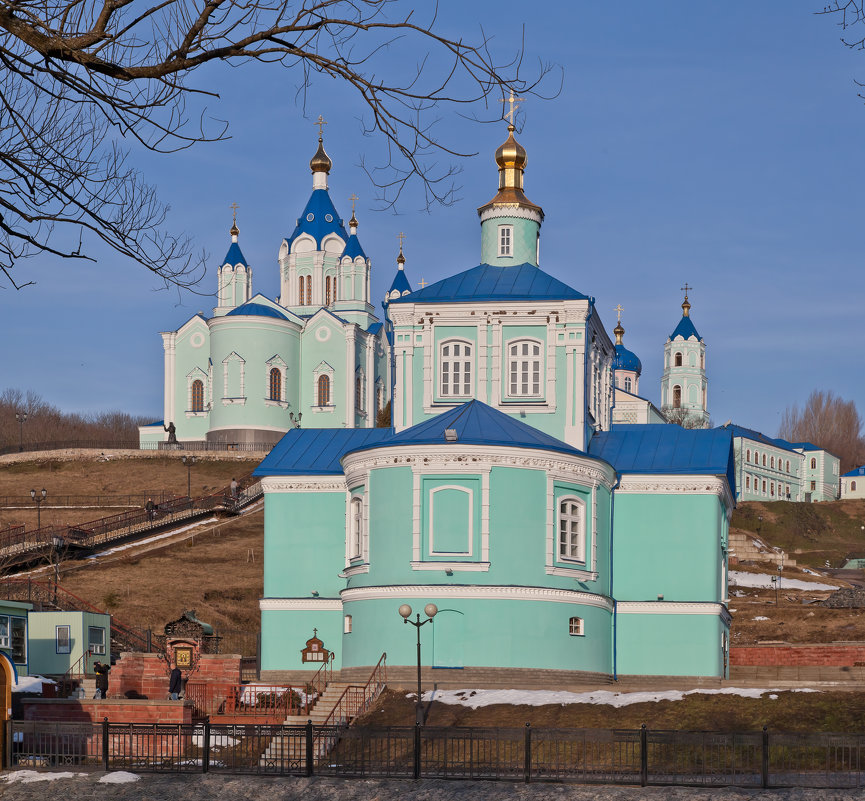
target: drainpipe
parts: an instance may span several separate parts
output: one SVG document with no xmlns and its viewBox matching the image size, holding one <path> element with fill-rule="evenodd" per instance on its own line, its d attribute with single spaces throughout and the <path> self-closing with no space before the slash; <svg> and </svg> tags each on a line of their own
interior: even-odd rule
<svg viewBox="0 0 865 801">
<path fill-rule="evenodd" d="M 615 500 L 615 490 L 619 487 L 621 480 L 621 475 L 617 471 L 615 484 L 611 487 L 610 526 L 609 546 L 610 578 L 610 596 L 613 603 L 612 653 L 613 680 L 618 682 L 617 669 L 617 602 L 614 596 L 613 589 L 614 568 L 613 547 L 614 516 Z"/>
</svg>

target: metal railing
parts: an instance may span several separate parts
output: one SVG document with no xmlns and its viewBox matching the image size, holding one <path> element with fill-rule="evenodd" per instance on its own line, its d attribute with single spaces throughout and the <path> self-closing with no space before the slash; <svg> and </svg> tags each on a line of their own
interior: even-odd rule
<svg viewBox="0 0 865 801">
<path fill-rule="evenodd" d="M 146 442 L 142 443 L 137 439 L 112 441 L 106 440 L 62 440 L 33 443 L 23 442 L 23 452 L 38 452 L 75 449 L 99 450 L 190 451 L 267 453 L 272 449 L 275 443 L 219 443 L 203 441 L 179 441 L 175 444 L 164 441 Z M 18 444 L 0 447 L 0 456 L 22 452 Z"/>
<path fill-rule="evenodd" d="M 651 785 L 836 788 L 865 788 L 865 734 L 744 732 L 738 733 L 638 730 L 583 730 L 522 728 L 390 727 L 283 726 L 260 724 L 126 724 L 16 721 L 8 722 L 6 764 L 13 768 L 132 770 L 139 771 L 206 772 L 342 776 L 347 778 L 400 777 L 592 783 L 622 785 Z M 322 737 L 337 742 L 324 758 L 316 753 L 315 742 Z"/>
<path fill-rule="evenodd" d="M 306 705 L 306 694 L 302 688 L 285 685 L 244 684 L 226 685 L 218 685 L 211 682 L 187 682 L 185 690 L 185 699 L 194 703 L 194 717 L 202 718 L 217 715 L 227 715 L 240 717 L 267 718 L 267 722 L 281 722 L 291 715 L 299 715 L 308 711 Z"/>
<path fill-rule="evenodd" d="M 57 494 L 51 493 L 42 504 L 43 509 L 70 507 L 84 507 L 88 508 L 99 507 L 144 507 L 148 500 L 152 500 L 156 504 L 160 505 L 172 499 L 182 497 L 175 493 L 165 490 L 153 490 L 129 494 L 91 495 Z M 36 509 L 29 495 L 13 496 L 0 496 L 0 508 L 11 508 Z M 1 535 L 5 529 L 0 531 Z"/>
</svg>

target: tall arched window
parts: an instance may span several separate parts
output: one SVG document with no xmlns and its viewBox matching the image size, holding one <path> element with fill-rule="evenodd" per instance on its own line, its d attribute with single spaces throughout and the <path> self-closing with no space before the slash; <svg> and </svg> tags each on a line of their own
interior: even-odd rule
<svg viewBox="0 0 865 801">
<path fill-rule="evenodd" d="M 857 483 L 854 479 L 850 484 L 850 488 L 851 492 L 855 492 L 857 488 Z"/>
<path fill-rule="evenodd" d="M 191 389 L 191 412 L 200 412 L 204 411 L 204 385 L 202 380 L 197 379 L 192 382 Z"/>
<path fill-rule="evenodd" d="M 789 473 L 790 471 L 790 462 L 788 459 L 786 462 L 786 472 Z"/>
<path fill-rule="evenodd" d="M 312 279 L 311 275 L 307 275 L 305 279 L 306 291 L 306 301 L 305 305 L 312 305 Z"/>
<path fill-rule="evenodd" d="M 682 392 L 680 386 L 677 385 L 673 387 L 673 408 L 681 408 L 681 396 Z"/>
<path fill-rule="evenodd" d="M 631 377 L 626 377 L 625 380 L 625 385 L 624 387 L 625 391 L 630 392 L 632 391 L 632 381 Z"/>
<path fill-rule="evenodd" d="M 351 558 L 356 558 L 362 555 L 363 508 L 363 500 L 359 497 L 354 497 L 351 502 L 351 519 L 350 542 L 350 554 Z"/>
<path fill-rule="evenodd" d="M 317 406 L 326 406 L 330 404 L 330 378 L 326 375 L 322 375 L 318 378 L 317 393 Z"/>
<path fill-rule="evenodd" d="M 325 305 L 330 305 L 332 301 L 332 281 L 330 276 L 327 276 L 325 280 Z"/>
<path fill-rule="evenodd" d="M 775 467 L 775 458 L 773 455 L 770 460 L 770 465 L 773 470 Z"/>
<path fill-rule="evenodd" d="M 767 458 L 765 453 L 763 453 L 762 456 L 762 466 L 764 466 L 764 468 L 767 464 Z"/>
<path fill-rule="evenodd" d="M 355 382 L 355 404 L 357 409 L 360 410 L 364 409 L 363 375 L 357 371 Z"/>
<path fill-rule="evenodd" d="M 565 498 L 560 501 L 559 508 L 559 557 L 563 559 L 580 561 L 584 561 L 583 534 L 583 523 L 582 506 L 575 498 Z"/>
<path fill-rule="evenodd" d="M 746 476 L 745 479 L 745 487 L 746 489 L 750 489 L 750 476 Z"/>
<path fill-rule="evenodd" d="M 459 341 L 448 341 L 441 345 L 440 354 L 441 396 L 466 397 L 472 395 L 472 344 Z"/>
<path fill-rule="evenodd" d="M 541 392 L 541 346 L 539 342 L 523 340 L 508 344 L 508 372 L 509 385 L 508 395 L 513 396 L 539 396 Z"/>
<path fill-rule="evenodd" d="M 751 453 L 750 449 L 747 449 L 746 452 L 746 462 L 750 462 L 751 458 Z"/>
<path fill-rule="evenodd" d="M 303 275 L 298 278 L 299 285 L 298 294 L 298 305 L 304 305 L 304 294 L 305 296 L 304 288 L 305 284 Z"/>
<path fill-rule="evenodd" d="M 683 356 L 681 352 L 676 352 L 674 359 L 674 366 L 682 366 L 683 362 Z"/>
<path fill-rule="evenodd" d="M 275 367 L 270 370 L 269 377 L 269 399 L 273 401 L 282 401 L 282 376 L 281 371 Z"/>
<path fill-rule="evenodd" d="M 812 469 L 816 469 L 817 465 L 817 461 L 816 458 L 811 458 L 810 463 L 811 470 Z"/>
</svg>

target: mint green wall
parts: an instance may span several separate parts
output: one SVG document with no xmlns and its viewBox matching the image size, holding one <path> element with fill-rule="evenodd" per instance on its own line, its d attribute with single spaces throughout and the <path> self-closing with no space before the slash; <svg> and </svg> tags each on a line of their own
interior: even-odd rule
<svg viewBox="0 0 865 801">
<path fill-rule="evenodd" d="M 342 323 L 326 315 L 306 328 L 302 341 L 302 364 L 300 379 L 300 402 L 304 417 L 303 424 L 305 428 L 341 428 L 354 425 L 354 409 L 346 410 L 346 382 L 354 379 L 354 352 L 350 364 L 346 363 L 346 341 Z M 322 361 L 334 369 L 331 375 L 331 409 L 321 410 L 317 405 L 317 381 L 314 374 Z M 318 332 L 325 330 L 329 335 L 325 341 L 320 341 Z"/>
<path fill-rule="evenodd" d="M 618 493 L 616 497 L 613 541 L 615 568 L 613 592 L 617 600 L 656 600 L 659 594 L 667 601 L 718 601 L 722 599 L 720 554 L 722 534 L 720 518 L 724 512 L 716 495 L 648 494 Z"/>
<path fill-rule="evenodd" d="M 313 673 L 321 667 L 321 662 L 301 662 L 301 652 L 309 639 L 313 637 L 313 629 L 317 629 L 317 636 L 324 644 L 325 648 L 334 652 L 333 668 L 338 671 L 343 666 L 342 643 L 342 613 L 338 610 L 299 610 L 295 611 L 261 611 L 261 667 L 262 671 L 273 670 L 307 670 Z"/>
<path fill-rule="evenodd" d="M 540 225 L 535 221 L 517 217 L 496 217 L 484 221 L 481 225 L 481 263 L 497 266 L 516 266 L 525 263 L 538 267 L 537 256 Z M 498 238 L 500 225 L 513 225 L 513 238 L 512 243 L 513 255 L 509 257 L 499 257 L 498 252 Z"/>
<path fill-rule="evenodd" d="M 82 658 L 88 647 L 88 628 L 92 626 L 104 629 L 104 641 L 106 653 L 88 658 L 87 670 L 91 671 L 94 660 L 110 663 L 110 615 L 83 612 L 63 611 L 52 611 L 48 612 L 30 612 L 29 617 L 29 661 L 31 673 L 61 675 L 65 673 Z M 58 654 L 56 644 L 56 626 L 70 625 L 71 649 L 70 654 Z"/>
<path fill-rule="evenodd" d="M 722 635 L 727 629 L 720 617 L 708 615 L 666 614 L 618 614 L 616 620 L 616 639 L 617 671 L 619 675 L 662 675 L 721 676 L 723 670 Z"/>
<path fill-rule="evenodd" d="M 422 664 L 455 666 L 461 661 L 466 665 L 596 671 L 611 673 L 611 612 L 597 607 L 538 601 L 437 598 L 432 594 L 423 598 L 391 598 L 345 603 L 343 612 L 352 616 L 352 633 L 343 635 L 344 666 L 374 666 L 385 650 L 389 666 L 416 664 L 416 636 L 414 627 L 404 623 L 397 610 L 402 603 L 408 603 L 414 611 L 423 614 L 423 606 L 432 600 L 442 610 L 441 617 L 421 628 Z M 572 616 L 583 617 L 586 636 L 570 636 L 568 619 Z M 450 617 L 460 612 L 460 626 Z M 455 635 L 462 635 L 462 642 L 455 641 Z"/>
<path fill-rule="evenodd" d="M 207 414 L 192 416 L 186 415 L 190 411 L 189 382 L 187 376 L 197 368 L 204 374 L 195 376 L 202 380 L 205 386 L 205 409 L 208 402 L 207 380 L 210 352 L 210 334 L 207 324 L 199 317 L 195 317 L 187 329 L 178 335 L 175 342 L 175 385 L 174 400 L 176 432 L 178 439 L 204 440 L 209 426 L 209 419 Z M 198 347 L 193 347 L 190 340 L 194 337 L 199 340 L 203 336 L 203 344 Z M 167 436 L 161 431 L 163 440 Z"/>
</svg>

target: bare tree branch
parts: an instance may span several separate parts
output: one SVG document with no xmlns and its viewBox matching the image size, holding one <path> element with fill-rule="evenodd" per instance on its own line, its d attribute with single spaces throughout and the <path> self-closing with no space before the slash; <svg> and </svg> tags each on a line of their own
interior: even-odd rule
<svg viewBox="0 0 865 801">
<path fill-rule="evenodd" d="M 161 0 L 150 5 L 124 0 L 42 0 L 38 3 L 0 0 L 0 68 L 0 169 L 0 269 L 14 287 L 23 286 L 12 274 L 17 260 L 43 252 L 70 258 L 89 258 L 80 248 L 68 246 L 70 230 L 96 237 L 173 284 L 189 287 L 199 279 L 204 264 L 192 254 L 192 242 L 163 231 L 168 209 L 131 165 L 116 137 L 128 138 L 156 152 L 168 152 L 227 137 L 226 125 L 205 115 L 188 113 L 187 102 L 216 94 L 188 83 L 196 68 L 219 61 L 243 64 L 253 60 L 280 65 L 296 77 L 301 105 L 313 80 L 331 77 L 351 87 L 363 105 L 362 131 L 385 138 L 386 163 L 366 167 L 384 205 L 396 204 L 409 181 L 422 182 L 427 204 L 453 202 L 455 163 L 472 153 L 438 136 L 436 124 L 444 108 L 466 108 L 469 118 L 501 119 L 498 103 L 488 102 L 510 92 L 539 94 L 538 86 L 552 69 L 541 62 L 531 78 L 524 78 L 522 49 L 499 64 L 482 29 L 475 44 L 440 34 L 437 5 L 424 10 L 424 20 L 403 0 L 177 0 Z M 404 53 L 406 69 L 394 71 L 383 59 Z"/>
</svg>

